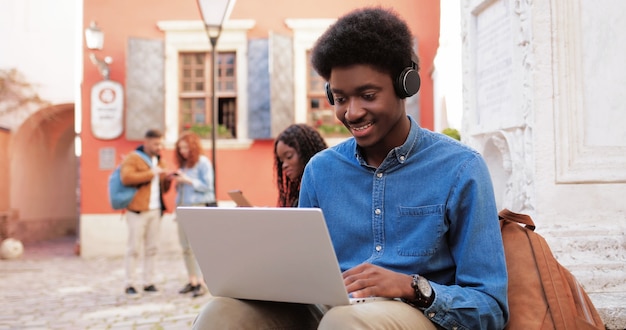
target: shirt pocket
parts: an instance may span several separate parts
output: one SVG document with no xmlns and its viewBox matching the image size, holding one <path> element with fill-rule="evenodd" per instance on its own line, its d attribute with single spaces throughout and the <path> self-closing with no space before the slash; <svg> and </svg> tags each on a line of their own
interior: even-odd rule
<svg viewBox="0 0 626 330">
<path fill-rule="evenodd" d="M 398 243 L 398 254 L 401 256 L 431 256 L 435 254 L 440 244 L 443 233 L 444 223 L 444 204 L 415 207 L 408 207 L 400 206 L 398 210 L 398 216 L 396 220 L 396 227 L 394 230 L 397 236 L 396 240 Z"/>
</svg>

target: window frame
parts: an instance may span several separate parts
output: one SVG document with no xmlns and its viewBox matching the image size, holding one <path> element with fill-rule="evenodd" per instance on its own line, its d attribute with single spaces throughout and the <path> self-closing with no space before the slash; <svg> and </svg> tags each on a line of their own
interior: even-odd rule
<svg viewBox="0 0 626 330">
<path fill-rule="evenodd" d="M 338 122 L 335 117 L 333 107 L 329 102 L 325 90 L 325 85 L 326 81 L 315 71 L 311 64 L 310 57 L 310 50 L 306 52 L 308 60 L 307 63 L 307 89 L 306 87 L 307 95 L 307 109 L 306 122 L 310 125 L 316 127 L 322 124 L 334 124 Z M 313 100 L 319 100 L 319 108 L 315 110 L 313 109 L 312 104 Z M 314 89 L 313 84 L 320 86 L 319 89 Z"/>
<path fill-rule="evenodd" d="M 179 135 L 179 87 L 180 79 L 178 54 L 190 52 L 211 52 L 211 48 L 203 22 L 199 20 L 188 20 L 184 21 L 157 21 L 157 27 L 164 32 L 165 52 L 165 138 L 166 147 L 174 145 Z M 247 52 L 248 41 L 247 34 L 250 29 L 254 27 L 255 20 L 226 20 L 217 44 L 217 53 L 234 52 L 236 61 L 236 91 L 245 91 L 248 82 L 247 73 L 248 69 Z M 242 148 L 249 147 L 252 142 L 248 137 L 248 100 L 245 92 L 239 92 L 236 101 L 236 119 L 237 139 L 217 139 L 216 148 Z M 210 142 L 205 145 L 210 148 Z"/>
<path fill-rule="evenodd" d="M 313 47 L 318 38 L 326 31 L 329 26 L 336 22 L 336 19 L 286 19 L 286 25 L 293 31 L 294 63 L 294 73 L 295 113 L 295 122 L 303 123 L 308 122 L 310 102 L 309 95 L 309 69 L 310 65 L 309 52 Z"/>
<path fill-rule="evenodd" d="M 180 71 L 178 84 L 179 116 L 178 128 L 180 133 L 194 125 L 210 125 L 212 121 L 212 76 L 213 72 L 211 68 L 212 57 L 211 52 L 182 52 L 178 54 Z M 218 67 L 215 72 L 217 76 L 216 87 L 216 93 L 219 115 L 219 121 L 230 130 L 231 139 L 237 139 L 236 110 L 231 113 L 226 113 L 232 105 L 237 103 L 237 71 L 236 52 L 219 52 L 217 56 Z M 191 101 L 190 122 L 185 123 L 183 119 L 185 115 L 184 106 L 186 100 Z M 203 100 L 204 104 L 203 111 L 198 112 L 194 106 L 197 100 Z M 185 78 L 185 69 L 186 65 L 190 71 L 190 76 Z M 201 122 L 197 122 L 195 117 L 202 115 L 205 119 Z M 230 83 L 234 83 L 231 90 L 223 88 Z M 197 83 L 202 83 L 202 90 L 197 90 Z M 191 58 L 190 64 L 186 64 L 185 58 Z M 201 76 L 196 75 L 198 69 L 202 69 Z M 185 89 L 187 81 L 190 86 L 190 90 Z M 200 136 L 204 139 L 210 139 L 212 136 Z M 217 139 L 229 139 L 218 135 Z M 232 71 L 233 75 L 227 75 L 228 71 Z M 222 103 L 229 103 L 225 106 L 221 106 Z M 221 65 L 223 59 L 227 60 Z"/>
</svg>

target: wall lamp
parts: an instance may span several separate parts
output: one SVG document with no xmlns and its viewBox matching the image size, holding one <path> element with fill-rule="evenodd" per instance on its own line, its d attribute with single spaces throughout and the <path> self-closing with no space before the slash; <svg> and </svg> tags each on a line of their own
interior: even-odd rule
<svg viewBox="0 0 626 330">
<path fill-rule="evenodd" d="M 90 26 L 85 29 L 85 38 L 88 49 L 93 51 L 96 50 L 102 50 L 104 41 L 104 34 L 100 28 L 97 25 L 95 21 L 91 21 Z M 109 66 L 114 60 L 109 56 L 104 57 L 104 59 L 99 59 L 95 53 L 91 52 L 89 56 L 92 63 L 97 66 L 98 70 L 105 80 L 108 80 L 110 72 Z"/>
</svg>

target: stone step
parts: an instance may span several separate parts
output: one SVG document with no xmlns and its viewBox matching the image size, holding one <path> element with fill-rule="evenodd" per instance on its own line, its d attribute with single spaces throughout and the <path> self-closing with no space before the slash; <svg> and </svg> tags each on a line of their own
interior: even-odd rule
<svg viewBox="0 0 626 330">
<path fill-rule="evenodd" d="M 606 329 L 612 330 L 622 329 L 620 330 L 626 329 L 626 292 L 614 292 L 610 293 L 589 293 L 589 296 L 603 321 Z"/>
<path fill-rule="evenodd" d="M 583 253 L 592 251 L 600 255 L 604 258 L 626 258 L 626 251 L 624 237 L 626 231 L 618 228 L 601 228 L 593 227 L 584 229 L 580 228 L 559 229 L 555 228 L 549 228 L 542 231 L 537 230 L 537 233 L 541 234 L 546 240 L 555 254 L 564 251 L 568 252 Z"/>
<path fill-rule="evenodd" d="M 626 242 L 622 230 L 594 227 L 588 228 L 563 228 L 557 229 L 551 228 L 542 234 L 548 243 L 557 260 L 573 274 L 585 288 L 588 292 L 626 292 L 626 278 L 625 274 L 626 256 Z"/>
<path fill-rule="evenodd" d="M 587 292 L 626 292 L 625 263 L 623 262 L 611 261 L 601 263 L 575 264 L 570 264 L 560 263 L 570 271 L 583 286 Z"/>
<path fill-rule="evenodd" d="M 606 329 L 626 329 L 626 225 L 617 222 L 613 227 L 584 224 L 586 225 L 575 224 L 570 226 L 538 226 L 537 232 L 545 238 L 558 261 L 573 274 L 583 286 L 590 297 L 605 324 Z"/>
<path fill-rule="evenodd" d="M 550 228 L 546 229 L 542 232 L 537 231 L 545 238 L 557 260 L 564 265 L 574 265 L 589 264 L 594 265 L 607 263 L 609 264 L 617 262 L 626 263 L 626 240 L 625 231 L 618 228 L 607 228 L 591 227 L 589 228 Z"/>
<path fill-rule="evenodd" d="M 590 257 L 602 260 L 626 260 L 626 250 L 624 247 L 624 237 L 619 237 L 609 234 L 602 236 L 560 236 L 556 237 L 550 236 L 544 236 L 554 254 L 562 258 L 563 262 L 567 262 L 565 257 L 573 262 L 577 262 L 581 258 L 583 262 Z"/>
</svg>

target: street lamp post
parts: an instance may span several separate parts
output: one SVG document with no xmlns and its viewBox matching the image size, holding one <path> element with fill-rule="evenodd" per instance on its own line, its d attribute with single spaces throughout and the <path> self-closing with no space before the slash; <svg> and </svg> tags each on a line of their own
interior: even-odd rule
<svg viewBox="0 0 626 330">
<path fill-rule="evenodd" d="M 214 179 L 213 183 L 214 187 L 214 192 L 217 199 L 217 194 L 216 183 L 217 179 L 216 170 L 216 147 L 217 129 L 219 121 L 218 114 L 218 101 L 216 95 L 216 51 L 217 53 L 216 45 L 221 33 L 224 20 L 229 16 L 236 0 L 197 0 L 198 7 L 211 45 L 211 95 L 212 105 L 211 128 L 212 150 L 212 158 Z"/>
</svg>

